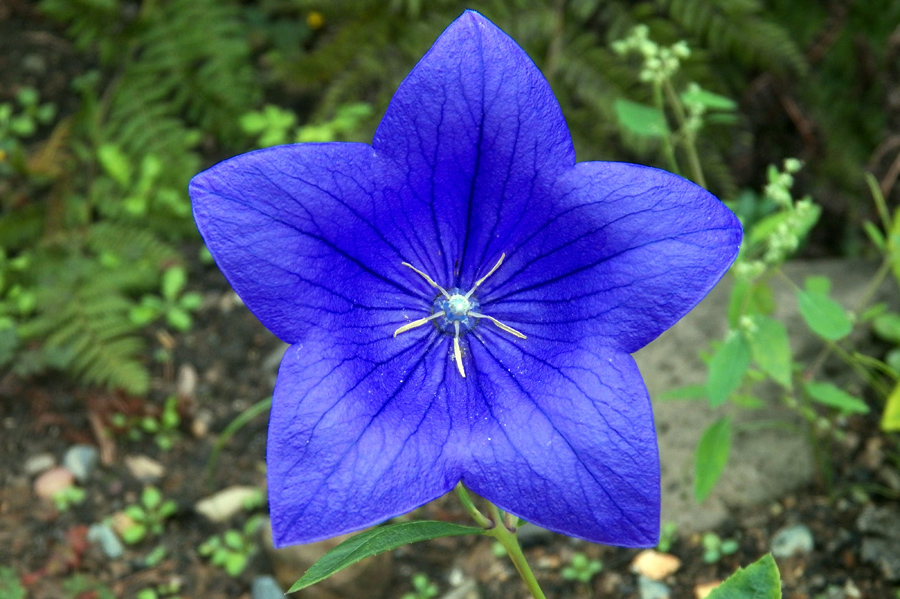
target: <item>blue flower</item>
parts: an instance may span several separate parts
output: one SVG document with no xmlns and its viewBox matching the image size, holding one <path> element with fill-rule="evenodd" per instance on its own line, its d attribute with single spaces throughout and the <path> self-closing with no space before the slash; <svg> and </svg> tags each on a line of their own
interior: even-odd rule
<svg viewBox="0 0 900 599">
<path fill-rule="evenodd" d="M 290 344 L 278 373 L 269 425 L 267 460 L 270 508 L 276 545 L 308 542 L 356 530 L 407 512 L 451 490 L 459 482 L 509 512 L 546 528 L 591 541 L 629 546 L 655 545 L 659 526 L 659 465 L 651 405 L 632 356 L 691 309 L 719 280 L 736 255 L 742 234 L 736 217 L 708 192 L 675 175 L 647 167 L 611 162 L 576 163 L 567 125 L 546 80 L 517 44 L 478 13 L 466 12 L 446 30 L 396 91 L 371 145 L 354 143 L 297 144 L 256 151 L 227 160 L 194 177 L 190 187 L 197 224 L 220 268 L 249 308 L 277 336 Z"/>
</svg>

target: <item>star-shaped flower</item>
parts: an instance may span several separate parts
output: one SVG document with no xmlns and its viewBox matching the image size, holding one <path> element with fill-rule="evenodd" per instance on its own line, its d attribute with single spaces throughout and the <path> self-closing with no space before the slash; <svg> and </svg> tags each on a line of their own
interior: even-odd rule
<svg viewBox="0 0 900 599">
<path fill-rule="evenodd" d="M 576 163 L 567 125 L 546 80 L 517 44 L 478 13 L 466 12 L 447 29 L 398 89 L 370 145 L 351 143 L 297 144 L 256 151 L 225 161 L 193 178 L 190 188 L 197 224 L 218 265 L 249 308 L 276 335 L 290 344 L 278 373 L 269 427 L 267 459 L 270 508 L 276 545 L 309 542 L 362 528 L 407 512 L 451 490 L 459 481 L 505 510 L 544 527 L 591 541 L 629 546 L 655 545 L 659 526 L 659 465 L 651 405 L 631 355 L 688 312 L 719 280 L 736 255 L 742 234 L 737 218 L 712 195 L 680 177 L 648 167 L 608 162 Z"/>
</svg>

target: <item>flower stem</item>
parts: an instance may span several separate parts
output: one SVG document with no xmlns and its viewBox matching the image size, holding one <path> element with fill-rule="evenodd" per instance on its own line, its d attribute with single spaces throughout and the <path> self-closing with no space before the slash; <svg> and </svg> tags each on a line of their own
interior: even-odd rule
<svg viewBox="0 0 900 599">
<path fill-rule="evenodd" d="M 504 548 L 532 595 L 536 599 L 546 599 L 546 598 L 526 560 L 514 530 L 510 531 L 506 526 L 500 524 L 485 533 L 489 536 L 494 537 Z M 498 508 L 490 503 L 491 514 L 497 523 L 502 523 L 504 520 Z"/>
<path fill-rule="evenodd" d="M 516 536 L 516 531 L 510 514 L 506 514 L 506 518 L 496 506 L 488 502 L 490 518 L 484 515 L 475 505 L 470 495 L 461 482 L 454 488 L 464 507 L 477 523 L 485 529 L 485 535 L 495 538 L 504 548 L 534 599 L 547 599 L 544 594 L 526 560 Z"/>
</svg>

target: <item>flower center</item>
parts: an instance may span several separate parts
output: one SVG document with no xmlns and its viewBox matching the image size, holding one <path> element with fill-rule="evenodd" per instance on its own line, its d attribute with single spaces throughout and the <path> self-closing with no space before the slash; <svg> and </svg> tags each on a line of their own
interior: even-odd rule
<svg viewBox="0 0 900 599">
<path fill-rule="evenodd" d="M 479 286 L 499 268 L 505 257 L 503 253 L 499 260 L 487 274 L 478 280 L 468 292 L 464 293 L 458 288 L 452 288 L 449 292 L 440 286 L 428 275 L 406 262 L 401 263 L 422 277 L 433 287 L 437 289 L 440 293 L 434 301 L 431 315 L 402 325 L 394 332 L 394 336 L 433 321 L 441 332 L 453 335 L 454 358 L 460 375 L 466 377 L 462 361 L 462 352 L 460 344 L 460 335 L 473 329 L 478 319 L 487 319 L 503 330 L 522 339 L 526 339 L 525 335 L 492 317 L 479 312 L 480 304 L 472 295 Z"/>
</svg>

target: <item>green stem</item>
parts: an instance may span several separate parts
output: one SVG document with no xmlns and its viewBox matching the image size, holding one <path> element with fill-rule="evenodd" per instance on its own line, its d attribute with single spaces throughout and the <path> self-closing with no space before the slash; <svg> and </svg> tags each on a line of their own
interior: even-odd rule
<svg viewBox="0 0 900 599">
<path fill-rule="evenodd" d="M 547 599 L 544 594 L 526 560 L 516 536 L 516 530 L 511 524 L 512 520 L 505 517 L 496 506 L 488 502 L 490 518 L 484 515 L 475 505 L 471 497 L 461 482 L 454 488 L 457 494 L 466 510 L 480 526 L 486 529 L 484 535 L 494 537 L 504 548 L 534 599 Z"/>
<path fill-rule="evenodd" d="M 695 143 L 696 137 L 694 132 L 690 131 L 686 128 L 687 118 L 680 99 L 675 91 L 670 80 L 666 79 L 664 82 L 666 96 L 671 105 L 680 129 L 684 135 L 684 141 L 683 145 L 688 159 L 690 169 L 695 182 L 702 187 L 706 189 L 706 183 L 697 151 Z"/>
<path fill-rule="evenodd" d="M 681 174 L 679 169 L 672 144 L 671 134 L 668 132 L 662 136 L 663 153 L 669 165 L 669 169 L 676 174 Z M 658 82 L 653 82 L 653 91 L 654 103 L 665 119 L 665 105 L 662 90 L 662 85 Z"/>
<path fill-rule="evenodd" d="M 498 525 L 485 533 L 489 536 L 494 537 L 504 548 L 532 595 L 536 599 L 546 599 L 526 559 L 516 536 L 516 532 L 508 530 L 506 526 Z M 503 518 L 498 508 L 490 503 L 490 513 L 498 523 L 503 523 Z"/>
</svg>

